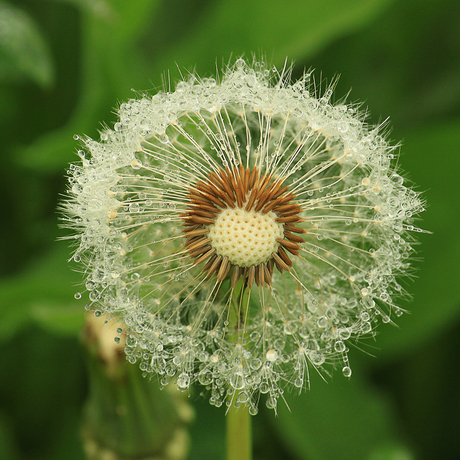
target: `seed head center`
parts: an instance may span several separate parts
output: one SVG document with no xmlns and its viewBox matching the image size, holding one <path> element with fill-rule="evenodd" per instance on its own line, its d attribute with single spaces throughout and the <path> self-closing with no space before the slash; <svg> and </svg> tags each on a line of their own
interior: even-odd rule
<svg viewBox="0 0 460 460">
<path fill-rule="evenodd" d="M 295 201 L 296 195 L 288 191 L 289 187 L 265 172 L 262 176 L 257 166 L 252 169 L 241 166 L 222 169 L 217 172 L 212 171 L 206 180 L 197 181 L 188 191 L 188 206 L 181 216 L 184 224 L 182 232 L 185 238 L 184 245 L 195 266 L 204 263 L 202 270 L 206 277 L 216 276 L 216 280 L 220 282 L 228 278 L 233 289 L 241 277 L 250 290 L 255 282 L 259 286 L 271 285 L 274 267 L 281 273 L 289 271 L 293 264 L 290 257 L 299 255 L 304 238 L 299 235 L 307 232 L 297 225 L 304 221 L 300 214 L 303 208 Z"/>
<path fill-rule="evenodd" d="M 267 261 L 272 257 L 272 253 L 278 251 L 279 244 L 275 239 L 283 237 L 283 224 L 275 222 L 277 217 L 272 211 L 265 214 L 252 210 L 248 211 L 240 208 L 228 209 L 222 211 L 217 217 L 214 224 L 209 226 L 209 233 L 208 235 L 211 240 L 211 246 L 216 249 L 217 254 L 227 258 L 231 263 L 240 267 L 245 267 L 256 266 Z"/>
</svg>

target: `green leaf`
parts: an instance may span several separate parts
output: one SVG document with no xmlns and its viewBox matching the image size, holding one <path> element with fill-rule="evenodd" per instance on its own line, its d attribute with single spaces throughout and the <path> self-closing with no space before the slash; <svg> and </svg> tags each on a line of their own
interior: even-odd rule
<svg viewBox="0 0 460 460">
<path fill-rule="evenodd" d="M 43 87 L 48 87 L 53 83 L 54 77 L 54 67 L 49 49 L 38 27 L 34 21 L 30 16 L 20 9 L 4 2 L 0 2 L 0 80 L 12 80 L 25 77 L 30 78 Z"/>
<path fill-rule="evenodd" d="M 62 242 L 61 246 L 37 262 L 24 273 L 13 278 L 3 280 L 0 284 L 0 297 L 2 301 L 0 305 L 0 340 L 6 341 L 29 323 L 36 323 L 48 330 L 67 335 L 77 335 L 83 324 L 85 310 L 82 301 L 78 302 L 73 297 L 76 290 L 76 285 L 81 280 L 71 269 L 67 262 L 69 251 Z"/>
<path fill-rule="evenodd" d="M 31 318 L 37 323 L 45 329 L 49 331 L 67 335 L 77 335 L 83 326 L 83 316 L 84 312 L 82 304 L 75 302 L 70 302 L 70 297 L 68 302 L 63 304 L 58 302 L 48 301 L 45 303 L 38 302 L 31 305 Z"/>
<path fill-rule="evenodd" d="M 393 459 L 400 458 L 410 460 L 412 457 L 398 434 L 398 422 L 389 403 L 383 396 L 356 375 L 348 380 L 339 375 L 335 380 L 328 383 L 322 382 L 316 374 L 312 376 L 312 389 L 305 394 L 299 395 L 287 395 L 286 399 L 291 411 L 280 401 L 278 411 L 278 416 L 272 420 L 287 449 L 300 459 L 311 460 L 320 460 Z M 397 457 L 402 452 L 405 456 Z"/>
<path fill-rule="evenodd" d="M 15 159 L 21 166 L 41 172 L 61 172 L 70 161 L 76 160 L 75 152 L 79 145 L 72 139 L 75 134 L 95 136 L 103 121 L 110 123 L 107 118 L 117 101 L 131 96 L 130 92 L 140 74 L 145 75 L 145 71 L 137 63 L 133 63 L 133 42 L 146 27 L 145 23 L 152 14 L 159 0 L 144 0 L 137 2 L 128 2 L 117 0 L 98 2 L 99 8 L 87 8 L 88 0 L 74 0 L 85 12 L 82 16 L 82 79 L 79 100 L 71 118 L 62 128 L 46 133 L 36 139 L 34 143 L 17 152 Z"/>
<path fill-rule="evenodd" d="M 18 449 L 18 456 L 0 455 L 1 459 L 58 460 L 81 460 L 85 458 L 82 451 L 80 435 L 81 421 L 81 407 L 87 391 L 87 380 L 85 374 L 81 345 L 75 337 L 59 337 L 35 327 L 29 327 L 18 334 L 10 341 L 1 344 L 2 358 L 0 362 L 0 385 L 1 403 L 9 428 L 10 443 Z"/>
<path fill-rule="evenodd" d="M 11 421 L 7 414 L 2 411 L 0 413 L 0 458 L 12 460 L 16 460 L 20 458 L 18 450 L 13 439 L 13 431 Z"/>
<path fill-rule="evenodd" d="M 277 0 L 257 0 L 249 2 L 245 0 L 227 0 L 209 3 L 207 11 L 196 20 L 192 30 L 180 40 L 180 30 L 175 30 L 179 37 L 171 47 L 162 41 L 163 55 L 157 66 L 163 71 L 173 69 L 172 62 L 177 62 L 180 67 L 192 68 L 195 64 L 200 72 L 203 68 L 209 71 L 214 71 L 216 60 L 218 64 L 224 59 L 241 55 L 251 56 L 252 53 L 266 54 L 269 60 L 278 65 L 282 65 L 284 61 L 310 56 L 328 43 L 344 34 L 352 31 L 374 18 L 389 4 L 392 0 L 355 0 L 344 2 L 337 0 L 325 0 L 320 2 L 302 1 L 281 2 Z M 180 16 L 180 10 L 174 9 L 170 14 L 170 19 L 158 16 L 157 20 L 164 21 L 174 30 L 175 16 Z"/>
<path fill-rule="evenodd" d="M 427 122 L 443 119 L 458 111 L 460 99 L 460 60 L 454 58 L 460 54 L 460 37 L 452 35 L 451 31 L 458 29 L 458 0 L 406 0 L 392 3 L 376 20 L 370 22 L 359 30 L 335 40 L 313 57 L 313 62 L 306 62 L 307 66 L 313 65 L 329 80 L 339 73 L 340 77 L 336 91 L 337 97 L 346 95 L 352 87 L 351 100 L 363 100 L 369 107 L 373 123 L 377 123 L 389 115 L 395 131 L 415 127 Z"/>
</svg>

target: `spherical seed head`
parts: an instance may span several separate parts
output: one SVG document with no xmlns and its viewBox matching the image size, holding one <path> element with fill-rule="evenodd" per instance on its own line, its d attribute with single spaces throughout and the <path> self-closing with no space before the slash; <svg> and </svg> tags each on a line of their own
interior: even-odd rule
<svg viewBox="0 0 460 460">
<path fill-rule="evenodd" d="M 240 267 L 245 267 L 256 266 L 267 261 L 272 258 L 272 253 L 278 251 L 279 244 L 275 239 L 283 237 L 283 224 L 275 222 L 277 217 L 272 211 L 265 214 L 258 212 L 237 208 L 233 209 L 229 208 L 222 211 L 216 219 L 214 224 L 209 226 L 209 237 L 211 240 L 211 246 L 215 248 L 217 253 L 223 257 L 228 257 L 228 260 L 233 264 Z"/>
<path fill-rule="evenodd" d="M 283 397 L 284 386 L 301 388 L 308 385 L 309 367 L 327 375 L 332 368 L 342 368 L 343 375 L 350 376 L 347 350 L 359 337 L 373 336 L 376 325 L 402 313 L 397 307 L 397 295 L 405 293 L 397 278 L 408 269 L 414 241 L 414 219 L 423 209 L 423 201 L 396 172 L 395 150 L 381 134 L 379 127 L 370 129 L 354 105 L 332 105 L 330 89 L 318 96 L 308 74 L 291 85 L 288 74 L 255 62 L 252 66 L 240 59 L 217 80 L 193 76 L 177 85 L 177 89 L 122 103 L 115 128 L 102 131 L 100 141 L 84 139 L 86 153 L 80 152 L 81 164 L 71 166 L 69 200 L 65 205 L 67 225 L 77 231 L 74 261 L 82 260 L 91 306 L 125 322 L 128 329 L 126 353 L 131 363 L 141 359 L 143 372 L 157 374 L 163 386 L 174 380 L 181 391 L 197 381 L 210 389 L 210 402 L 217 407 L 232 397 L 249 406 L 251 415 L 257 412 L 258 393 L 267 393 L 267 407 L 276 408 L 276 400 Z M 266 233 L 249 242 L 251 225 L 267 225 Z M 247 218 L 234 227 L 222 217 Z"/>
</svg>

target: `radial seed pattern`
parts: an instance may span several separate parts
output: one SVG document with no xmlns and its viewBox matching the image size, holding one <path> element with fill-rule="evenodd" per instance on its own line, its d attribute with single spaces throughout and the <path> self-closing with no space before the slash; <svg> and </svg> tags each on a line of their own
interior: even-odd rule
<svg viewBox="0 0 460 460">
<path fill-rule="evenodd" d="M 281 181 L 273 181 L 270 175 L 261 176 L 257 167 L 251 170 L 240 165 L 240 167 L 221 169 L 218 174 L 211 174 L 206 183 L 198 182 L 189 192 L 190 205 L 183 217 L 184 226 L 183 233 L 186 238 L 185 247 L 196 265 L 205 262 L 203 270 L 209 278 L 215 272 L 218 281 L 222 281 L 231 273 L 231 287 L 235 287 L 238 280 L 242 277 L 248 286 L 270 284 L 275 266 L 281 272 L 292 266 L 288 252 L 298 257 L 303 238 L 295 235 L 288 228 L 298 233 L 306 233 L 301 229 L 292 225 L 302 221 L 298 214 L 301 210 L 300 206 L 293 202 L 295 195 L 287 193 L 289 186 L 283 187 Z M 287 223 L 288 229 L 283 231 Z"/>
<path fill-rule="evenodd" d="M 409 269 L 414 217 L 423 209 L 420 198 L 395 171 L 394 150 L 375 128 L 369 128 L 352 106 L 330 104 L 330 91 L 318 97 L 310 92 L 309 75 L 294 84 L 288 82 L 289 75 L 255 64 L 251 67 L 240 59 L 218 81 L 193 77 L 178 84 L 175 92 L 147 96 L 122 104 L 113 130 L 105 129 L 99 142 L 85 138 L 85 150 L 80 151 L 81 164 L 71 166 L 70 198 L 65 205 L 68 225 L 76 230 L 77 248 L 73 258 L 84 263 L 89 307 L 122 320 L 127 324 L 127 359 L 139 362 L 144 372 L 156 374 L 163 386 L 172 381 L 183 391 L 196 381 L 208 389 L 211 403 L 219 407 L 224 401 L 247 405 L 255 415 L 260 394 L 266 394 L 266 405 L 274 409 L 286 386 L 300 390 L 309 384 L 309 368 L 325 374 L 338 365 L 347 377 L 351 374 L 347 354 L 349 343 L 363 336 L 372 336 L 376 325 L 403 313 L 395 304 L 395 298 L 404 292 L 396 277 Z"/>
</svg>

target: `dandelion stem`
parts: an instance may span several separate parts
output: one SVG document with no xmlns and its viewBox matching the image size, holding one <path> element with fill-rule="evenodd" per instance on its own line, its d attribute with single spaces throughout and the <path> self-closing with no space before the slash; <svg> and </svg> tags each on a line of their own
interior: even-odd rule
<svg viewBox="0 0 460 460">
<path fill-rule="evenodd" d="M 235 403 L 238 399 L 239 391 L 228 396 L 228 410 L 226 416 L 227 457 L 227 460 L 252 460 L 252 446 L 251 417 L 248 407 L 243 404 L 239 405 L 239 407 L 235 407 Z M 244 331 L 244 325 L 240 324 L 242 318 L 246 317 L 244 313 L 240 311 L 241 305 L 246 306 L 246 301 L 249 294 L 248 290 L 244 290 L 244 282 L 240 279 L 235 286 L 232 299 L 233 308 L 230 317 L 230 330 L 236 331 L 229 336 L 229 340 L 236 343 L 239 339 L 239 335 L 242 331 L 241 326 Z"/>
<path fill-rule="evenodd" d="M 247 407 L 244 404 L 237 408 L 232 404 L 229 408 L 226 418 L 227 440 L 227 460 L 252 460 L 252 449 L 251 416 Z"/>
</svg>

